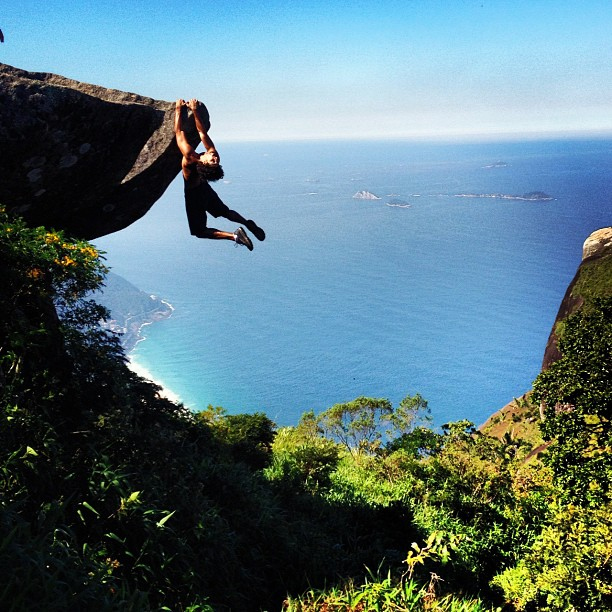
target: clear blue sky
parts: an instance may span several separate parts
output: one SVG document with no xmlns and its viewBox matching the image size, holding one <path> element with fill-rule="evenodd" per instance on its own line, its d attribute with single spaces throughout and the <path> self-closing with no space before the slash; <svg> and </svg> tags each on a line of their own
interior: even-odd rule
<svg viewBox="0 0 612 612">
<path fill-rule="evenodd" d="M 167 100 L 194 97 L 204 100 L 212 114 L 212 136 L 220 140 L 351 138 L 443 137 L 593 133 L 612 134 L 612 0 L 266 0 L 219 0 L 214 2 L 161 0 L 17 0 L 0 4 L 0 25 L 6 40 L 0 47 L 0 61 L 28 70 L 52 72 L 76 79 Z"/>
</svg>

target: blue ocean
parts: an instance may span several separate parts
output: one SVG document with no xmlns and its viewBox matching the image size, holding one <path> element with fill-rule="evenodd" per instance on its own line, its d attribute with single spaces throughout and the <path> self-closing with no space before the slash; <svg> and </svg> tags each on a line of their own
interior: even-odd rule
<svg viewBox="0 0 612 612">
<path fill-rule="evenodd" d="M 268 237 L 251 252 L 228 241 L 200 240 L 189 235 L 182 196 L 182 180 L 179 176 L 146 216 L 123 231 L 94 241 L 105 252 L 108 266 L 139 288 L 167 300 L 176 308 L 172 317 L 144 328 L 146 339 L 135 348 L 132 359 L 195 411 L 211 404 L 232 413 L 263 411 L 279 425 L 295 424 L 306 410 L 319 411 L 362 395 L 387 398 L 396 404 L 405 396 L 420 393 L 428 402 L 436 425 L 465 418 L 479 425 L 492 413 L 529 389 L 540 368 L 546 342 L 563 295 L 581 260 L 583 241 L 595 230 L 612 224 L 612 140 L 566 140 L 465 144 L 387 142 L 219 143 L 226 178 L 213 186 L 227 204 L 264 228 Z M 209 226 L 232 231 L 236 226 L 223 218 L 209 220 Z M 552 199 L 519 199 L 531 192 L 545 193 Z M 352 196 L 365 190 L 380 199 L 360 199 Z"/>
</svg>

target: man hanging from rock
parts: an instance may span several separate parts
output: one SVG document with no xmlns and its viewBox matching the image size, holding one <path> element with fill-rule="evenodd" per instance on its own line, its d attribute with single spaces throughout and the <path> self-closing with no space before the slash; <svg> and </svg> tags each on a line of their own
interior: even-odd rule
<svg viewBox="0 0 612 612">
<path fill-rule="evenodd" d="M 182 165 L 186 211 L 191 234 L 200 238 L 233 240 L 237 244 L 245 245 L 252 252 L 253 245 L 244 228 L 238 227 L 233 233 L 207 227 L 207 212 L 216 218 L 220 216 L 243 225 L 260 241 L 265 240 L 265 233 L 254 221 L 245 219 L 242 215 L 225 205 L 215 191 L 210 187 L 209 182 L 221 179 L 224 175 L 220 162 L 220 157 L 208 133 L 209 123 L 204 117 L 207 112 L 204 106 L 195 98 L 188 102 L 180 99 L 176 102 L 174 129 L 178 146 L 183 156 Z M 205 149 L 205 153 L 198 153 L 189 143 L 183 130 L 183 122 L 188 109 L 192 111 L 197 129 L 202 143 Z"/>
</svg>

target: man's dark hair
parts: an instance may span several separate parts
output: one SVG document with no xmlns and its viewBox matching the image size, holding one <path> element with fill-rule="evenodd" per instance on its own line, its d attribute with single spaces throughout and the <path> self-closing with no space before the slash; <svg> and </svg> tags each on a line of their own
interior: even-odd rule
<svg viewBox="0 0 612 612">
<path fill-rule="evenodd" d="M 224 176 L 224 172 L 222 166 L 219 164 L 213 164 L 197 163 L 197 171 L 200 179 L 208 181 L 216 181 L 222 179 Z"/>
</svg>

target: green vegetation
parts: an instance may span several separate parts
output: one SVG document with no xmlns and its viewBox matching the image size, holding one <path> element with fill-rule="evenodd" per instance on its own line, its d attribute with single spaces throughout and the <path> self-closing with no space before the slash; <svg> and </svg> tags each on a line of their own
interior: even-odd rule
<svg viewBox="0 0 612 612">
<path fill-rule="evenodd" d="M 595 260 L 586 261 L 581 265 L 580 274 L 572 290 L 572 295 L 584 297 L 585 301 L 590 302 L 597 298 L 612 296 L 612 255 L 607 255 Z"/>
<path fill-rule="evenodd" d="M 506 406 L 492 415 L 480 428 L 482 433 L 501 439 L 513 440 L 529 446 L 534 449 L 541 447 L 544 443 L 540 429 L 540 405 L 532 401 L 532 394 L 530 392 L 520 397 L 515 399 Z"/>
<path fill-rule="evenodd" d="M 571 312 L 578 310 L 589 312 L 597 299 L 612 297 L 612 254 L 608 253 L 600 257 L 584 260 L 581 264 L 574 284 L 571 291 L 571 297 L 575 304 Z M 562 338 L 565 332 L 565 328 L 566 318 L 557 321 L 554 330 L 557 338 Z"/>
<path fill-rule="evenodd" d="M 601 610 L 612 609 L 612 427 L 612 298 L 593 298 L 591 308 L 567 319 L 560 347 L 564 357 L 536 379 L 531 397 L 521 399 L 487 428 L 479 432 L 469 420 L 446 424 L 440 431 L 430 430 L 428 403 L 419 395 L 405 397 L 396 407 L 385 398 L 360 397 L 317 414 L 307 412 L 295 427 L 278 428 L 265 414 L 228 414 L 223 408 L 210 406 L 195 414 L 158 395 L 160 389 L 129 371 L 118 339 L 98 324 L 108 313 L 87 297 L 103 282 L 106 271 L 94 246 L 43 228 L 30 228 L 0 212 L 0 580 L 0 610 L 36 610 L 308 611 L 433 610 L 473 612 L 491 610 Z M 538 422 L 541 402 L 546 416 L 540 435 L 519 430 L 522 417 Z"/>
</svg>

